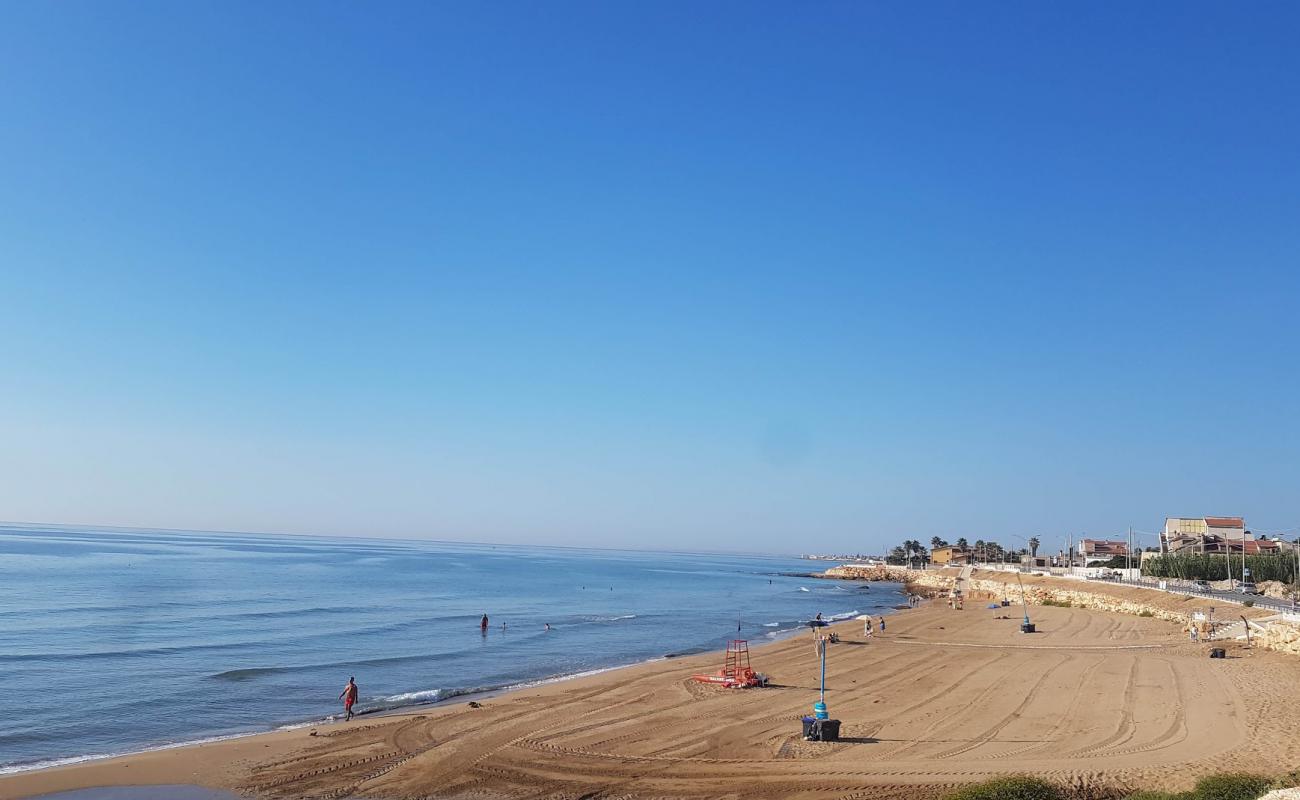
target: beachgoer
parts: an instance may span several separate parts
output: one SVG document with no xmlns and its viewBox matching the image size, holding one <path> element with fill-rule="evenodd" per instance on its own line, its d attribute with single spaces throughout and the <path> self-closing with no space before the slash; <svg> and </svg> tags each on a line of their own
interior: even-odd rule
<svg viewBox="0 0 1300 800">
<path fill-rule="evenodd" d="M 487 630 L 489 626 L 489 619 L 487 614 L 485 613 L 482 617 L 480 624 L 480 628 L 482 633 L 486 634 Z"/>
<path fill-rule="evenodd" d="M 879 617 L 879 629 L 882 634 L 885 632 L 886 627 L 886 623 L 883 617 Z"/>
<path fill-rule="evenodd" d="M 351 676 L 338 698 L 343 701 L 345 712 L 345 721 L 350 721 L 353 716 L 352 709 L 358 695 L 358 688 L 355 682 L 355 677 Z"/>
<path fill-rule="evenodd" d="M 823 616 L 821 612 L 818 612 L 815 618 L 815 621 L 820 625 L 823 621 Z"/>
<path fill-rule="evenodd" d="M 869 637 L 873 637 L 873 627 L 872 620 L 868 617 L 865 622 L 864 629 L 864 636 Z"/>
<path fill-rule="evenodd" d="M 503 621 L 501 627 L 502 630 L 505 631 L 507 626 L 506 622 Z"/>
<path fill-rule="evenodd" d="M 550 627 L 549 623 L 545 623 L 544 626 L 544 630 L 548 632 L 551 630 L 551 625 Z"/>
</svg>

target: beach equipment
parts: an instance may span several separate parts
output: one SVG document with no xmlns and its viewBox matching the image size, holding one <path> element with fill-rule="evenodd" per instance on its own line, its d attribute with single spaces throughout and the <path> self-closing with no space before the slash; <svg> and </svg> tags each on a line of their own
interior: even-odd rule
<svg viewBox="0 0 1300 800">
<path fill-rule="evenodd" d="M 1020 627 L 1021 633 L 1034 633 L 1036 629 L 1034 624 L 1030 622 L 1028 611 L 1027 600 L 1022 578 L 1018 571 L 1016 574 L 1021 594 L 1024 616 Z"/>
<path fill-rule="evenodd" d="M 749 688 L 767 685 L 767 676 L 753 670 L 751 666 L 747 640 L 736 639 L 729 641 L 725 655 L 723 668 L 716 673 L 710 674 L 698 674 L 691 677 L 693 681 L 721 686 L 725 688 Z"/>
<path fill-rule="evenodd" d="M 839 737 L 840 720 L 830 719 L 825 699 L 825 674 L 828 643 L 826 639 L 818 639 L 818 646 L 821 670 L 819 699 L 813 706 L 813 716 L 801 718 L 803 738 L 808 741 L 837 741 Z"/>
</svg>

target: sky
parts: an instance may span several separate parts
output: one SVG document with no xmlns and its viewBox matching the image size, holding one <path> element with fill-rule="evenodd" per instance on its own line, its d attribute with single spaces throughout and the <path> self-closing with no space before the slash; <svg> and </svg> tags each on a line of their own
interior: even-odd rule
<svg viewBox="0 0 1300 800">
<path fill-rule="evenodd" d="M 463 3 L 10 2 L 0 6 L 0 520 L 575 545 L 787 552 L 881 552 L 904 538 L 1041 539 L 1052 552 L 1071 536 L 1159 531 L 1165 515 L 1244 515 L 1252 530 L 1300 532 L 1294 465 L 1300 450 L 1300 146 L 1300 5 L 1177 2 Z"/>
</svg>

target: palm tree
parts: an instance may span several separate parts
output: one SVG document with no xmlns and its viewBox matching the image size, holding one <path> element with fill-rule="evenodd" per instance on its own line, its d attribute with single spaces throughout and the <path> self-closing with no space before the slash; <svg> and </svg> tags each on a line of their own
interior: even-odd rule
<svg viewBox="0 0 1300 800">
<path fill-rule="evenodd" d="M 936 549 L 941 548 L 947 546 L 947 542 L 938 536 L 933 536 L 930 542 L 932 549 Z"/>
<path fill-rule="evenodd" d="M 1036 537 L 1031 537 L 1028 541 L 1029 549 L 1031 557 L 1036 557 L 1036 553 L 1040 543 L 1039 539 Z"/>
<path fill-rule="evenodd" d="M 963 537 L 956 540 L 956 546 L 959 550 L 963 551 L 967 551 L 969 547 L 967 540 Z"/>
<path fill-rule="evenodd" d="M 981 554 L 985 551 L 986 544 L 983 539 L 975 541 L 975 552 Z"/>
<path fill-rule="evenodd" d="M 908 562 L 910 567 L 914 555 L 924 557 L 926 553 L 924 546 L 917 540 L 907 540 L 903 543 L 903 547 L 906 551 L 908 555 Z"/>
</svg>

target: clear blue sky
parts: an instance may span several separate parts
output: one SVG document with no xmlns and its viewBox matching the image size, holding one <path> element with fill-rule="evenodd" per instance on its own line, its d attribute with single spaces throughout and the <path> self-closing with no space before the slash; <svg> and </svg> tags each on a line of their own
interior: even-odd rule
<svg viewBox="0 0 1300 800">
<path fill-rule="evenodd" d="M 1295 466 L 1300 450 L 1300 54 L 1296 3 L 403 3 L 71 2 L 6 2 L 0 18 L 0 519 L 571 544 L 776 550 L 878 550 L 903 538 L 1043 538 L 1157 529 L 1167 514 L 1243 514 L 1257 531 L 1300 526 Z"/>
</svg>

